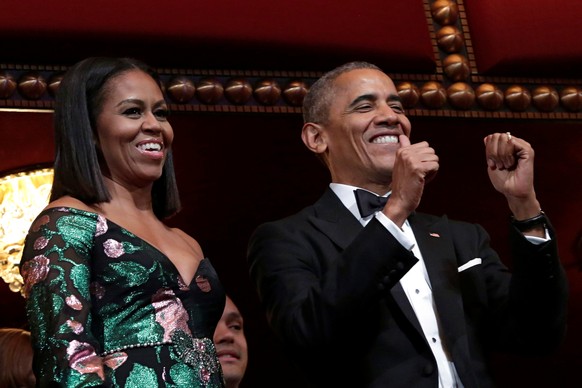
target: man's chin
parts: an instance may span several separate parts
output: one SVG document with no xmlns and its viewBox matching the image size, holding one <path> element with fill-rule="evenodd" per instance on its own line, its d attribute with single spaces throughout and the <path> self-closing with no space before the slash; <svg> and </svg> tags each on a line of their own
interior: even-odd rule
<svg viewBox="0 0 582 388">
<path fill-rule="evenodd" d="M 230 385 L 234 383 L 240 383 L 243 377 L 243 373 L 241 371 L 239 367 L 232 366 L 228 366 L 222 368 L 225 381 L 231 384 L 226 385 Z"/>
</svg>

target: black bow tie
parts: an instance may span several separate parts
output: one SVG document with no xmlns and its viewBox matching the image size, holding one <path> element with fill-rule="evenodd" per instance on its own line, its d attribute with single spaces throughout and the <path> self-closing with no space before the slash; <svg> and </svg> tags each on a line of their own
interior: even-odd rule
<svg viewBox="0 0 582 388">
<path fill-rule="evenodd" d="M 356 189 L 354 192 L 356 198 L 356 202 L 360 213 L 363 219 L 368 216 L 383 208 L 388 200 L 388 197 L 384 197 L 378 196 L 368 191 L 360 189 Z"/>
</svg>

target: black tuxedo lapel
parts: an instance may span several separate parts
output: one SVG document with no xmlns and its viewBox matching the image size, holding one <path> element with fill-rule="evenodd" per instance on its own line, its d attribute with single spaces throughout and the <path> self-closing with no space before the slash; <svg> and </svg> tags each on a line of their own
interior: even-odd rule
<svg viewBox="0 0 582 388">
<path fill-rule="evenodd" d="M 332 240 L 335 244 L 344 249 L 351 243 L 363 226 L 345 206 L 332 190 L 328 188 L 323 195 L 313 206 L 316 215 L 310 218 L 310 222 Z"/>
<path fill-rule="evenodd" d="M 427 223 L 423 217 L 413 213 L 409 220 L 424 261 L 430 280 L 433 295 L 441 321 L 445 322 L 450 319 L 444 327 L 450 331 L 444 333 L 447 338 L 458 335 L 458 330 L 465 325 L 460 324 L 458 318 L 464 316 L 461 296 L 459 290 L 458 267 L 454 248 L 446 224 L 446 219 L 440 219 L 433 223 Z"/>
<path fill-rule="evenodd" d="M 412 307 L 400 282 L 391 289 L 391 293 L 395 301 L 398 305 L 408 320 L 413 326 L 416 330 L 422 340 L 426 342 L 426 339 L 419 321 L 417 316 Z"/>
<path fill-rule="evenodd" d="M 399 281 L 391 290 L 391 293 L 396 303 L 408 320 L 416 330 L 422 339 L 425 343 L 426 341 L 422 328 L 406 294 Z"/>
<path fill-rule="evenodd" d="M 451 354 L 461 381 L 467 386 L 471 386 L 475 383 L 474 376 L 471 372 L 469 347 L 464 318 L 463 302 L 460 290 L 457 258 L 447 224 L 448 220 L 444 217 L 433 223 L 427 223 L 422 216 L 415 214 L 408 218 L 423 257 L 431 284 L 433 296 L 437 310 L 440 324 L 448 349 Z"/>
</svg>

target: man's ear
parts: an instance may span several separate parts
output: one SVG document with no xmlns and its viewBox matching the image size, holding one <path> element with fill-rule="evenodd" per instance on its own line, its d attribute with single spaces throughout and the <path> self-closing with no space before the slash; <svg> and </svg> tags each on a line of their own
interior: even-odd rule
<svg viewBox="0 0 582 388">
<path fill-rule="evenodd" d="M 323 135 L 323 128 L 321 125 L 314 123 L 305 123 L 302 129 L 302 134 L 301 136 L 304 143 L 308 149 L 315 153 L 320 154 L 324 153 L 327 149 L 327 145 L 325 139 Z"/>
</svg>

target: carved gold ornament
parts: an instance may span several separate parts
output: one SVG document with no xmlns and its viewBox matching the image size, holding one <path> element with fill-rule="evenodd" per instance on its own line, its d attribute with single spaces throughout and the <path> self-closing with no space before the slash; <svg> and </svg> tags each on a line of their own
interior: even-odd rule
<svg viewBox="0 0 582 388">
<path fill-rule="evenodd" d="M 53 179 L 53 170 L 48 168 L 16 173 L 0 178 L 0 276 L 8 284 L 11 291 L 16 292 L 21 290 L 23 283 L 18 266 L 20 262 L 25 238 L 32 223 L 36 217 L 48 203 Z"/>
</svg>

